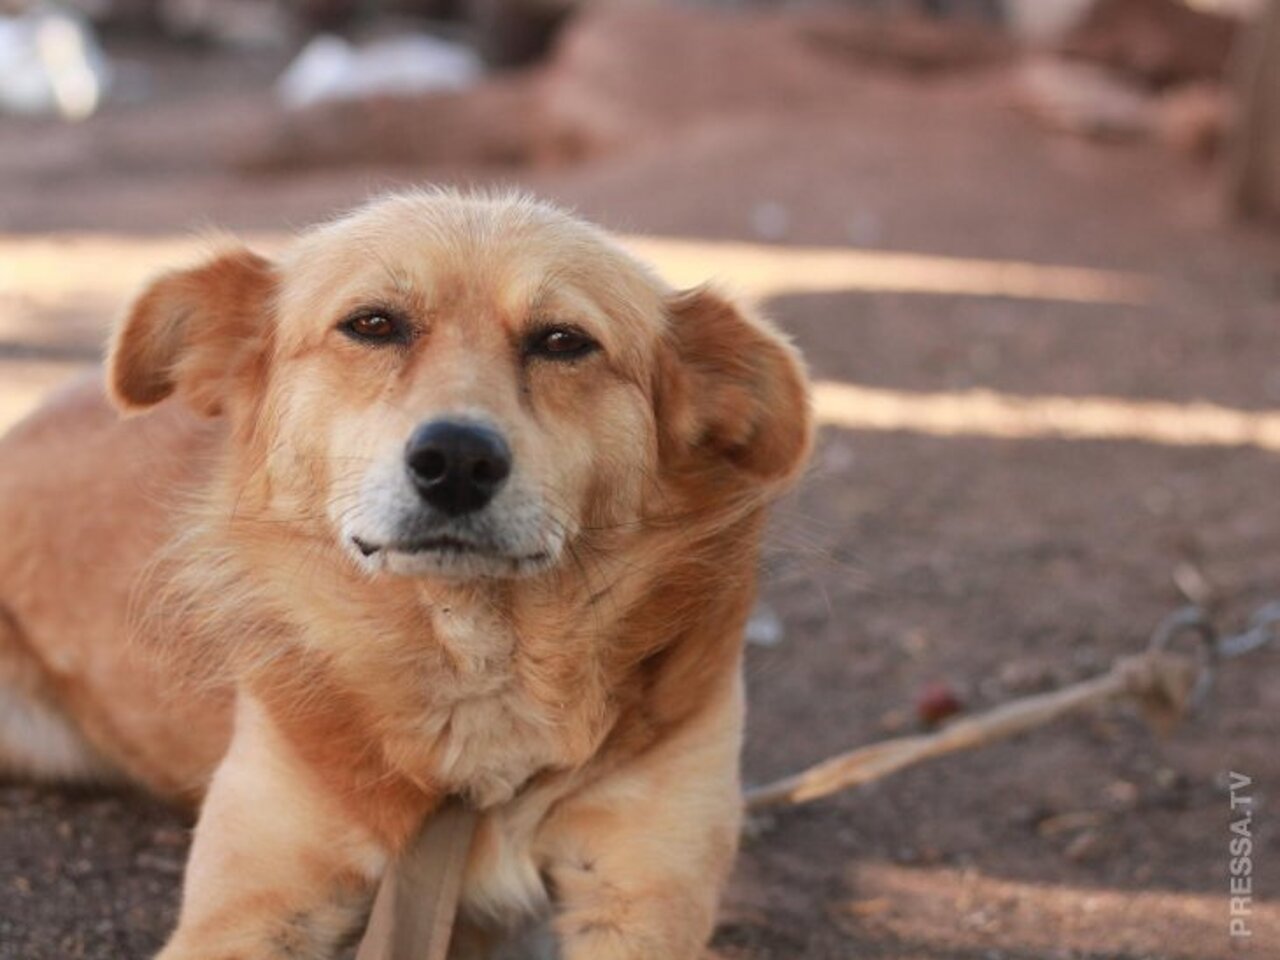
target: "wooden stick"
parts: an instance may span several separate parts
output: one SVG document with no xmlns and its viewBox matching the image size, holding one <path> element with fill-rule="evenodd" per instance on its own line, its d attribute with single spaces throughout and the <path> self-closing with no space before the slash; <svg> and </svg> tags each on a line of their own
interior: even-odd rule
<svg viewBox="0 0 1280 960">
<path fill-rule="evenodd" d="M 834 757 L 794 775 L 747 791 L 745 800 L 748 811 L 783 805 L 797 805 L 876 780 L 918 763 L 954 752 L 976 748 L 1043 726 L 1066 715 L 1115 699 L 1134 698 L 1143 706 L 1149 720 L 1165 729 L 1186 713 L 1198 669 L 1185 655 L 1155 651 L 1118 661 L 1107 674 L 1059 690 L 1014 701 L 980 715 L 954 721 L 936 733 L 897 738 L 863 747 Z"/>
</svg>

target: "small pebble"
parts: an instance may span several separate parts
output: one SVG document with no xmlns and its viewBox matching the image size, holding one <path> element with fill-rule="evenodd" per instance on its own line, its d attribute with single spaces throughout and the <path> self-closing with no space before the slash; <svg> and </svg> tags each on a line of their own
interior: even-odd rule
<svg viewBox="0 0 1280 960">
<path fill-rule="evenodd" d="M 1106 850 L 1106 845 L 1101 833 L 1095 830 L 1085 830 L 1073 839 L 1064 850 L 1064 855 L 1068 860 L 1078 863 L 1096 859 Z"/>
</svg>

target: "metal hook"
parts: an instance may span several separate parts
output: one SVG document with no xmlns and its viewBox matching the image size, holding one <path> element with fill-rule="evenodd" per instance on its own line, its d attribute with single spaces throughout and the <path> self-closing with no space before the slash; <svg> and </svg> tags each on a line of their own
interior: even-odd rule
<svg viewBox="0 0 1280 960">
<path fill-rule="evenodd" d="M 1159 624 L 1153 633 L 1149 646 L 1149 650 L 1170 651 L 1180 637 L 1190 634 L 1195 636 L 1199 653 L 1199 669 L 1189 702 L 1193 708 L 1200 706 L 1214 685 L 1220 651 L 1216 631 L 1205 610 L 1197 606 L 1188 606 L 1175 611 Z M 1280 604 L 1277 604 L 1277 622 L 1280 622 Z"/>
</svg>

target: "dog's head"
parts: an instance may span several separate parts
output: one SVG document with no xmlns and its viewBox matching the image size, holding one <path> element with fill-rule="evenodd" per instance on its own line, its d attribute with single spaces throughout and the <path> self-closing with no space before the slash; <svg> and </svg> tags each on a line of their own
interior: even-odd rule
<svg viewBox="0 0 1280 960">
<path fill-rule="evenodd" d="M 303 236 L 276 262 L 236 249 L 193 269 L 160 277 L 136 302 L 113 339 L 107 381 L 117 403 L 126 410 L 145 409 L 174 394 L 201 413 L 227 416 L 259 511 L 333 541 L 367 572 L 456 578 L 522 576 L 556 566 L 573 539 L 593 531 L 637 526 L 695 484 L 707 510 L 748 493 L 771 494 L 797 474 L 809 446 L 810 422 L 803 371 L 794 351 L 770 326 L 711 290 L 674 292 L 598 230 L 529 199 L 425 193 L 386 198 Z"/>
</svg>

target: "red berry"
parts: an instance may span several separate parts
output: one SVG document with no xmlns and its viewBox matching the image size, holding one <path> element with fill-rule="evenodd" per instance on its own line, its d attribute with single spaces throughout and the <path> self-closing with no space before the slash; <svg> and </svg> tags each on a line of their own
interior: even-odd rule
<svg viewBox="0 0 1280 960">
<path fill-rule="evenodd" d="M 916 714 L 920 722 L 927 727 L 935 727 L 947 718 L 964 710 L 964 705 L 954 687 L 948 681 L 935 681 L 924 686 L 917 695 L 915 703 Z"/>
</svg>

